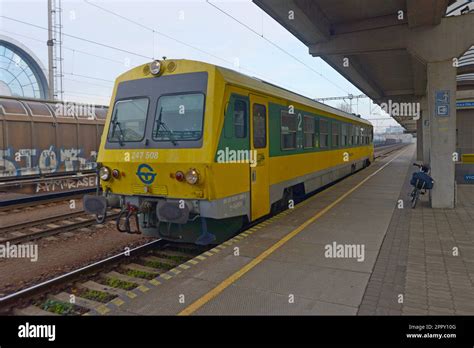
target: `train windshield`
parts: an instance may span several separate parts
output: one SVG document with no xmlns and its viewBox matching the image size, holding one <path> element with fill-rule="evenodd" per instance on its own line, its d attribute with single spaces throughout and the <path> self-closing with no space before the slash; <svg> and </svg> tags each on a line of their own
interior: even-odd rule
<svg viewBox="0 0 474 348">
<path fill-rule="evenodd" d="M 109 142 L 119 142 L 121 145 L 126 142 L 140 142 L 144 137 L 145 127 L 149 102 L 148 98 L 134 98 L 136 99 L 122 100 L 115 102 L 114 110 L 109 129 L 108 138 Z"/>
<path fill-rule="evenodd" d="M 178 141 L 198 140 L 202 137 L 203 126 L 204 104 L 204 94 L 200 93 L 195 93 L 191 94 L 165 95 L 159 98 L 157 107 L 153 132 L 153 140 L 158 141 L 169 141 L 176 145 Z"/>
</svg>

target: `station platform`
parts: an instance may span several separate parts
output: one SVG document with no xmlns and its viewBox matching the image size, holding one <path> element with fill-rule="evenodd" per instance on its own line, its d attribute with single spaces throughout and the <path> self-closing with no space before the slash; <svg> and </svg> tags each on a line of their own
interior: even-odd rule
<svg viewBox="0 0 474 348">
<path fill-rule="evenodd" d="M 428 198 L 423 196 L 416 209 L 411 209 L 409 202 L 409 179 L 413 170 L 415 146 L 410 145 L 376 161 L 368 168 L 341 181 L 290 209 L 255 226 L 221 245 L 154 279 L 134 290 L 130 295 L 108 305 L 108 310 L 101 313 L 108 315 L 332 315 L 407 314 L 474 314 L 474 186 L 459 186 L 458 204 L 456 210 L 435 210 L 428 208 Z M 453 255 L 453 247 L 458 247 L 459 254 Z M 404 200 L 404 206 L 400 209 L 400 200 Z"/>
</svg>

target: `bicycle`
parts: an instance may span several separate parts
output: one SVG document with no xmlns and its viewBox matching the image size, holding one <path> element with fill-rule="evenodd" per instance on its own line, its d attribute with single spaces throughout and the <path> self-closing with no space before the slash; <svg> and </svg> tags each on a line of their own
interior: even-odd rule
<svg viewBox="0 0 474 348">
<path fill-rule="evenodd" d="M 413 163 L 413 165 L 419 168 L 419 172 L 414 172 L 410 181 L 410 183 L 414 188 L 410 194 L 411 200 L 411 206 L 414 210 L 418 201 L 420 194 L 424 195 L 427 191 L 433 189 L 434 181 L 429 174 L 430 174 L 430 168 L 428 165 L 424 164 Z"/>
</svg>

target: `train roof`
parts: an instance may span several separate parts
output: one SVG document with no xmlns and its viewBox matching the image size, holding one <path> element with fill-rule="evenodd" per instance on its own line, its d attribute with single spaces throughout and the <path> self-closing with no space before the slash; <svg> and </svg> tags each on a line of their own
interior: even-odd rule
<svg viewBox="0 0 474 348">
<path fill-rule="evenodd" d="M 231 84 L 247 87 L 251 89 L 264 91 L 271 95 L 296 102 L 310 107 L 322 110 L 329 113 L 353 120 L 357 122 L 364 123 L 372 126 L 372 124 L 367 120 L 341 110 L 316 101 L 312 99 L 273 84 L 260 79 L 237 72 L 233 70 L 218 66 L 215 66 L 222 75 L 225 81 Z"/>
<path fill-rule="evenodd" d="M 341 117 L 372 126 L 370 121 L 322 103 L 316 101 L 312 99 L 278 86 L 255 77 L 251 76 L 226 68 L 216 65 L 204 62 L 184 59 L 166 59 L 166 63 L 173 61 L 179 65 L 184 64 L 190 69 L 197 72 L 201 69 L 208 71 L 216 69 L 227 83 L 248 88 L 257 91 L 262 91 L 272 96 L 293 101 L 306 106 L 324 111 L 330 114 L 336 115 Z M 136 74 L 140 75 L 143 70 L 149 64 L 143 64 L 120 75 L 117 80 L 119 81 L 124 79 L 131 78 Z"/>
</svg>

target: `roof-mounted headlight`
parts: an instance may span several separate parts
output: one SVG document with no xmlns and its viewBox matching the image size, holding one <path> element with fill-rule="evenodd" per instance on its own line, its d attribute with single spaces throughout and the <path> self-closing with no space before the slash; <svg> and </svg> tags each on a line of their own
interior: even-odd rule
<svg viewBox="0 0 474 348">
<path fill-rule="evenodd" d="M 161 71 L 161 62 L 159 60 L 155 60 L 149 64 L 150 72 L 154 75 L 158 75 Z"/>
</svg>

